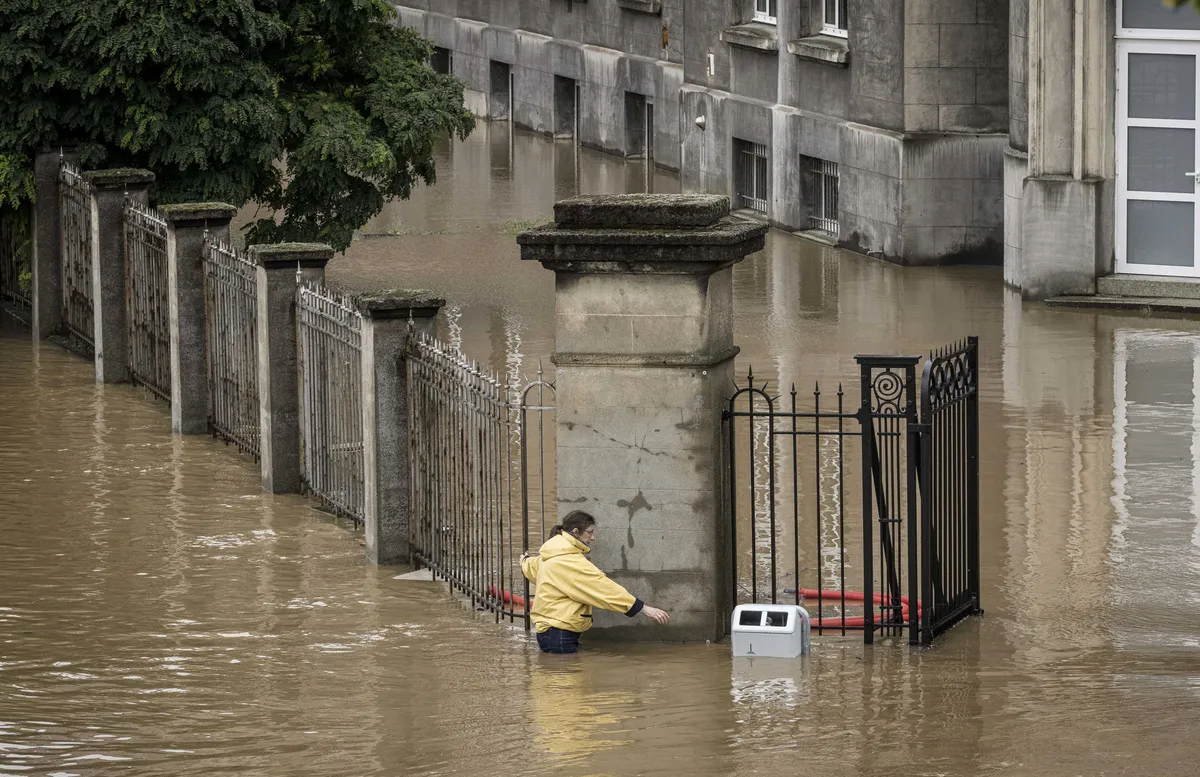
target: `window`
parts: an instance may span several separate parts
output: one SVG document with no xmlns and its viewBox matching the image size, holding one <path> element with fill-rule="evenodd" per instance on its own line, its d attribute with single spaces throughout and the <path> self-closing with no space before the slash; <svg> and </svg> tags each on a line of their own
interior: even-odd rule
<svg viewBox="0 0 1200 777">
<path fill-rule="evenodd" d="M 838 192 L 839 186 L 838 164 L 812 157 L 800 156 L 803 173 L 804 197 L 808 215 L 809 227 L 835 235 L 839 234 Z"/>
<path fill-rule="evenodd" d="M 824 0 L 824 19 L 822 29 L 824 34 L 840 37 L 847 37 L 847 0 Z"/>
<path fill-rule="evenodd" d="M 766 146 L 734 138 L 735 191 L 737 207 L 751 209 L 765 214 L 767 210 L 767 182 L 768 160 Z"/>
<path fill-rule="evenodd" d="M 442 74 L 449 74 L 453 72 L 453 68 L 452 55 L 449 49 L 435 46 L 430 57 L 430 66 L 436 72 Z"/>
<path fill-rule="evenodd" d="M 753 20 L 772 24 L 776 24 L 777 20 L 777 4 L 778 0 L 754 0 L 754 7 Z"/>
</svg>

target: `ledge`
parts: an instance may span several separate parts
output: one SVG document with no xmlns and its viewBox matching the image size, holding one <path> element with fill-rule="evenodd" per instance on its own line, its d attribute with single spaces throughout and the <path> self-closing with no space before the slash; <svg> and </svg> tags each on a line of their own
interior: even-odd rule
<svg viewBox="0 0 1200 777">
<path fill-rule="evenodd" d="M 184 226 L 214 222 L 229 222 L 236 214 L 237 210 L 234 206 L 223 203 L 181 203 L 163 205 L 158 208 L 160 212 L 166 220 L 179 226 Z"/>
<path fill-rule="evenodd" d="M 727 44 L 760 51 L 777 52 L 779 48 L 779 40 L 776 26 L 760 22 L 751 22 L 734 26 L 721 31 L 720 39 Z"/>
<path fill-rule="evenodd" d="M 154 182 L 154 174 L 149 170 L 133 168 L 118 168 L 114 169 L 96 170 L 84 172 L 84 177 L 94 188 L 112 190 L 131 187 L 144 188 Z"/>
<path fill-rule="evenodd" d="M 267 269 L 306 268 L 324 268 L 335 252 L 329 245 L 313 243 L 282 243 L 280 244 L 256 245 L 249 248 L 249 259 Z"/>
<path fill-rule="evenodd" d="M 616 0 L 616 4 L 623 9 L 638 12 L 656 15 L 661 15 L 661 0 Z"/>
<path fill-rule="evenodd" d="M 842 38 L 826 35 L 818 35 L 789 41 L 786 49 L 792 54 L 800 58 L 845 67 L 849 64 L 849 49 L 848 40 Z"/>
<path fill-rule="evenodd" d="M 437 296 L 426 290 L 415 290 L 393 289 L 359 294 L 355 298 L 356 307 L 365 317 L 375 320 L 418 318 L 429 318 L 437 315 L 438 311 L 445 305 L 445 299 Z"/>
</svg>

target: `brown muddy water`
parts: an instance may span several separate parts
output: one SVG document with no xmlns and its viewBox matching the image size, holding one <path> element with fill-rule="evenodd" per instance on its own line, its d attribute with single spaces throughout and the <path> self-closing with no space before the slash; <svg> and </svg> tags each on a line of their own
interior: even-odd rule
<svg viewBox="0 0 1200 777">
<path fill-rule="evenodd" d="M 0 343 L 0 775 L 627 775 L 1194 775 L 1200 742 L 1200 323 L 1021 306 L 993 269 L 898 269 L 775 232 L 766 250 L 735 269 L 739 370 L 802 385 L 852 380 L 856 352 L 915 353 L 970 332 L 982 337 L 983 602 L 988 615 L 965 622 L 924 653 L 889 644 L 865 648 L 855 639 L 815 639 L 814 656 L 787 669 L 732 661 L 727 645 L 599 646 L 574 657 L 542 657 L 524 635 L 472 617 L 435 585 L 400 582 L 364 562 L 359 537 L 295 497 L 263 495 L 250 460 L 207 438 L 172 439 L 165 407 L 130 387 L 96 387 L 90 366 L 50 344 L 36 346 L 9 322 Z M 552 273 L 519 261 L 511 232 L 550 214 L 554 199 L 581 191 L 618 191 L 645 187 L 644 166 L 593 154 L 487 125 L 440 156 L 440 183 L 380 216 L 355 248 L 329 266 L 331 282 L 350 287 L 423 286 L 450 298 L 442 333 L 503 372 L 530 374 L 552 350 Z M 673 177 L 657 174 L 653 188 L 671 191 Z"/>
</svg>

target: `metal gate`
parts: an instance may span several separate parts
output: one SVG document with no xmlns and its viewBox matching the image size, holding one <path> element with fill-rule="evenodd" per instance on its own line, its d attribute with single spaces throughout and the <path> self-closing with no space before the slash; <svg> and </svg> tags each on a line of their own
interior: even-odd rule
<svg viewBox="0 0 1200 777">
<path fill-rule="evenodd" d="M 557 513 L 554 477 L 554 384 L 546 380 L 539 365 L 535 380 L 513 384 L 436 339 L 413 336 L 409 340 L 406 359 L 410 420 L 411 502 L 410 544 L 414 560 L 470 598 L 475 607 L 495 613 L 496 620 L 521 621 L 529 630 L 529 587 L 520 569 L 520 555 L 545 537 L 548 519 L 553 523 Z"/>
<path fill-rule="evenodd" d="M 879 636 L 908 636 L 912 644 L 926 644 L 963 617 L 979 611 L 978 544 L 978 469 L 977 340 L 973 337 L 958 347 L 944 350 L 926 363 L 918 402 L 918 357 L 859 356 L 858 401 L 848 398 L 842 385 L 831 395 L 818 387 L 806 398 L 793 385 L 785 397 L 774 394 L 767 383 L 756 383 L 752 370 L 723 413 L 732 553 L 732 602 L 802 603 L 809 609 L 815 634 L 862 633 L 867 644 Z"/>
<path fill-rule="evenodd" d="M 63 321 L 68 331 L 90 346 L 94 346 L 93 267 L 94 260 L 91 237 L 91 186 L 76 166 L 63 162 L 60 169 L 59 191 L 60 203 L 60 238 L 61 244 Z"/>
<path fill-rule="evenodd" d="M 127 338 L 132 381 L 145 387 L 160 398 L 170 402 L 171 390 L 168 270 L 166 249 L 167 223 L 159 212 L 126 197 L 123 214 L 123 223 L 126 264 L 126 296 Z"/>
<path fill-rule="evenodd" d="M 257 459 L 260 454 L 260 415 L 258 381 L 259 376 L 257 337 L 257 266 L 235 249 L 217 240 L 206 240 L 203 257 L 205 292 L 206 343 L 209 378 L 209 428 L 215 436 L 233 443 Z"/>
</svg>

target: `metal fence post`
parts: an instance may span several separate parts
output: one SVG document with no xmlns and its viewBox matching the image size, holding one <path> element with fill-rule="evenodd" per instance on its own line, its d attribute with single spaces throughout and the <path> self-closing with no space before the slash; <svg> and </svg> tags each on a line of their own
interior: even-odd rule
<svg viewBox="0 0 1200 777">
<path fill-rule="evenodd" d="M 362 350 L 363 429 L 365 480 L 365 536 L 367 559 L 374 564 L 394 564 L 409 561 L 410 489 L 409 409 L 405 350 L 411 322 L 413 336 L 435 335 L 437 312 L 446 301 L 423 291 L 392 291 L 359 296 L 356 301 L 363 317 Z"/>
<path fill-rule="evenodd" d="M 59 172 L 63 161 L 74 163 L 78 157 L 72 146 L 37 153 L 34 164 L 36 201 L 33 206 L 31 219 L 32 333 L 35 338 L 44 338 L 60 332 L 63 327 L 63 311 L 62 260 L 60 236 Z"/>
<path fill-rule="evenodd" d="M 124 202 L 126 197 L 142 205 L 147 204 L 149 187 L 155 177 L 150 171 L 138 169 L 113 169 L 86 172 L 85 177 L 92 186 L 91 225 L 94 319 L 95 370 L 97 382 L 106 383 L 128 382 L 129 378 L 129 358 L 127 342 L 126 298 L 126 268 L 124 238 Z"/>
<path fill-rule="evenodd" d="M 204 271 L 203 263 L 206 238 L 228 241 L 229 224 L 237 209 L 224 203 L 169 204 L 159 209 L 168 224 L 166 247 L 169 309 L 171 388 L 171 429 L 173 433 L 198 434 L 208 432 L 208 371 L 206 339 Z"/>
<path fill-rule="evenodd" d="M 329 245 L 296 243 L 250 247 L 250 257 L 257 265 L 257 317 L 261 472 L 263 489 L 275 493 L 293 493 L 301 490 L 297 329 L 296 307 L 297 285 L 302 282 L 322 283 L 326 266 L 334 251 Z"/>
</svg>

